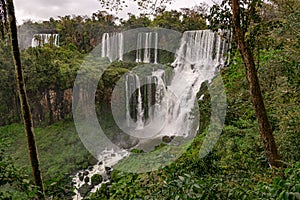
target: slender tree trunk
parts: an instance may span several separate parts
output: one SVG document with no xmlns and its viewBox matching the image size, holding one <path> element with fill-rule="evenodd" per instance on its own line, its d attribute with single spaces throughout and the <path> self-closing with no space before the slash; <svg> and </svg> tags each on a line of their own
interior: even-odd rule
<svg viewBox="0 0 300 200">
<path fill-rule="evenodd" d="M 43 184 L 40 168 L 37 149 L 36 146 L 32 118 L 26 92 L 23 74 L 21 63 L 19 46 L 18 45 L 17 29 L 14 8 L 13 0 L 7 0 L 8 21 L 11 35 L 10 40 L 12 47 L 12 51 L 15 68 L 15 74 L 18 88 L 19 98 L 20 100 L 22 113 L 25 129 L 27 135 L 28 147 L 33 174 L 35 183 L 39 190 L 38 199 L 45 199 L 44 189 Z"/>
<path fill-rule="evenodd" d="M 264 103 L 260 87 L 256 69 L 255 64 L 253 53 L 250 48 L 248 43 L 245 40 L 245 35 L 241 27 L 240 20 L 240 15 L 239 17 L 240 11 L 239 0 L 232 0 L 232 10 L 233 14 L 232 18 L 234 26 L 234 32 L 236 41 L 238 45 L 238 48 L 242 56 L 247 73 L 247 78 L 254 108 L 256 116 L 258 122 L 261 135 L 264 145 L 267 158 L 271 167 L 279 167 L 279 157 L 275 140 L 272 133 L 272 129 L 270 125 Z"/>
<path fill-rule="evenodd" d="M 49 124 L 53 124 L 54 119 L 53 117 L 53 113 L 51 99 L 50 90 L 47 89 L 46 92 L 46 96 L 47 102 L 49 113 Z"/>
</svg>

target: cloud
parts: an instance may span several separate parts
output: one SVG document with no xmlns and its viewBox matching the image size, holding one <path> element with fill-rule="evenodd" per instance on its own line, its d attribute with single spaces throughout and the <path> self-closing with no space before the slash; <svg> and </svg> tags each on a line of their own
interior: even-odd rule
<svg viewBox="0 0 300 200">
<path fill-rule="evenodd" d="M 34 21 L 47 20 L 51 17 L 55 18 L 59 16 L 72 15 L 72 14 L 79 15 L 86 15 L 90 16 L 90 15 L 98 10 L 103 10 L 98 0 L 15 0 L 16 16 L 19 24 L 26 20 L 30 19 Z M 205 0 L 176 0 L 173 4 L 169 6 L 168 5 L 169 9 L 178 9 L 184 7 L 191 7 Z M 136 4 L 131 0 L 126 0 L 129 8 L 125 9 L 117 14 L 113 13 L 122 18 L 126 17 L 128 13 L 132 13 L 137 14 L 138 10 Z"/>
<path fill-rule="evenodd" d="M 20 0 L 15 0 L 16 15 L 19 23 L 20 23 L 24 20 L 30 19 L 35 20 L 45 20 L 51 18 L 49 17 L 54 17 L 74 14 L 79 15 L 90 15 L 98 10 L 101 10 L 101 6 L 97 0 L 49 0 L 26 0 L 28 1 Z"/>
</svg>

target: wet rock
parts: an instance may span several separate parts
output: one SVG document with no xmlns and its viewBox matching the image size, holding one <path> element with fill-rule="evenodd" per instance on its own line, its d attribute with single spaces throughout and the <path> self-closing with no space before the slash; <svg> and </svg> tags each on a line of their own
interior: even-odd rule
<svg viewBox="0 0 300 200">
<path fill-rule="evenodd" d="M 86 176 L 90 173 L 88 171 L 84 171 L 83 174 L 85 176 Z"/>
<path fill-rule="evenodd" d="M 107 167 L 106 165 L 105 170 L 107 172 L 112 171 L 112 168 L 111 167 Z"/>
<path fill-rule="evenodd" d="M 107 182 L 109 180 L 109 176 L 107 174 L 103 174 L 103 182 Z"/>
<path fill-rule="evenodd" d="M 176 137 L 174 136 L 170 136 L 172 137 L 168 136 L 163 136 L 162 139 L 163 142 L 165 143 L 169 143 Z"/>
<path fill-rule="evenodd" d="M 203 97 L 208 89 L 208 81 L 204 81 L 206 82 L 202 82 L 200 88 L 199 92 L 197 94 L 197 99 L 199 99 L 203 94 Z"/>
<path fill-rule="evenodd" d="M 84 176 L 81 172 L 79 175 L 79 180 L 82 181 L 83 181 L 84 177 Z"/>
<path fill-rule="evenodd" d="M 109 176 L 111 175 L 112 169 L 111 167 L 105 167 L 106 174 Z"/>
<path fill-rule="evenodd" d="M 85 183 L 88 183 L 90 179 L 89 177 L 85 177 L 84 180 Z"/>
</svg>

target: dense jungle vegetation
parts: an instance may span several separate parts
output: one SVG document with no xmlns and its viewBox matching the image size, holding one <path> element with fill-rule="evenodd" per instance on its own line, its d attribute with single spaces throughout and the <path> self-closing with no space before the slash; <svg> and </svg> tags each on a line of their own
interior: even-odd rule
<svg viewBox="0 0 300 200">
<path fill-rule="evenodd" d="M 204 91 L 204 98 L 198 102 L 201 116 L 201 126 L 197 135 L 188 149 L 177 161 L 166 167 L 157 171 L 141 174 L 126 173 L 114 170 L 111 176 L 111 182 L 103 185 L 96 193 L 86 195 L 85 199 L 259 199 L 300 199 L 300 45 L 300 2 L 296 0 L 278 0 L 260 4 L 254 19 L 246 15 L 244 20 L 248 22 L 246 35 L 254 54 L 258 74 L 267 112 L 280 157 L 281 168 L 270 168 L 265 153 L 249 92 L 243 60 L 234 43 L 232 46 L 229 65 L 221 69 L 221 75 L 226 88 L 227 102 L 227 111 L 225 124 L 220 138 L 213 150 L 205 158 L 199 158 L 198 153 L 209 126 L 211 105 L 209 91 Z M 220 27 L 230 11 L 226 10 L 221 15 L 222 6 L 214 6 L 209 10 L 200 6 L 193 9 L 183 9 L 179 11 L 157 10 L 152 20 L 146 15 L 138 15 L 130 14 L 127 20 L 119 19 L 120 23 L 116 23 L 117 17 L 103 11 L 93 13 L 91 17 L 83 16 L 65 16 L 38 23 L 29 20 L 19 27 L 19 36 L 27 93 L 33 117 L 42 173 L 44 180 L 46 196 L 50 199 L 71 199 L 73 194 L 71 176 L 81 169 L 85 169 L 98 162 L 83 146 L 75 129 L 71 112 L 72 90 L 77 71 L 88 53 L 101 42 L 102 33 L 127 30 L 140 27 L 161 27 L 183 32 L 189 30 L 215 29 Z M 33 183 L 22 122 L 19 100 L 15 82 L 11 49 L 6 34 L 0 42 L 0 145 L 0 199 L 34 199 L 38 191 Z M 130 59 L 135 56 L 135 51 L 126 55 L 124 61 L 114 61 L 100 79 L 97 91 L 97 111 L 107 114 L 100 122 L 109 132 L 114 132 L 114 122 L 108 111 L 113 88 L 122 75 L 137 65 Z M 60 48 L 50 44 L 34 48 L 30 47 L 31 38 L 27 36 L 40 32 L 60 34 Z M 160 62 L 167 65 L 173 61 L 175 55 L 164 51 L 159 51 Z"/>
</svg>

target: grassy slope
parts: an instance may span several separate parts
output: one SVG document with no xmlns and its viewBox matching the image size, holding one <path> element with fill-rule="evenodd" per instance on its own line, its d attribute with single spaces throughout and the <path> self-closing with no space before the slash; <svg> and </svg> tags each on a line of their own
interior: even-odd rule
<svg viewBox="0 0 300 200">
<path fill-rule="evenodd" d="M 70 121 L 62 121 L 44 128 L 36 128 L 35 130 L 37 145 L 39 153 L 41 168 L 46 186 L 46 187 L 56 182 L 56 181 L 61 182 L 67 181 L 67 175 L 76 172 L 76 170 L 86 168 L 95 161 L 89 153 L 84 147 L 80 140 L 73 123 Z M 14 160 L 15 165 L 23 169 L 25 173 L 31 175 L 31 170 L 29 161 L 29 157 L 27 149 L 26 136 L 22 125 L 18 124 L 13 124 L 8 126 L 0 127 L 0 133 L 1 137 L 6 138 L 10 145 L 6 153 L 11 156 Z"/>
</svg>

